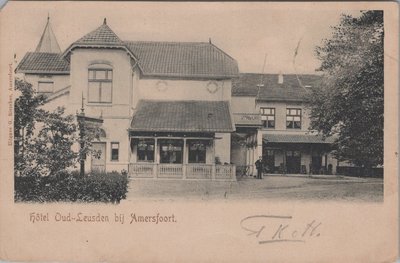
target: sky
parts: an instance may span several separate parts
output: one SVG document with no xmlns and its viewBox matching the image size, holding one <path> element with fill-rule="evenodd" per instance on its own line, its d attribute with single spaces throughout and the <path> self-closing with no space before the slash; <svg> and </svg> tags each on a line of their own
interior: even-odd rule
<svg viewBox="0 0 400 263">
<path fill-rule="evenodd" d="M 33 51 L 39 41 L 49 13 L 52 28 L 63 51 L 73 42 L 101 25 L 105 16 L 109 26 L 122 40 L 145 41 L 166 41 L 207 42 L 210 38 L 213 43 L 238 61 L 240 72 L 248 72 L 261 73 L 264 69 L 264 73 L 314 73 L 320 63 L 315 56 L 314 50 L 316 46 L 321 45 L 323 39 L 329 38 L 332 32 L 331 26 L 338 25 L 341 13 L 358 15 L 360 10 L 339 9 L 343 5 L 338 5 L 334 8 L 325 5 L 314 3 L 303 3 L 296 6 L 292 3 L 283 3 L 277 4 L 256 2 L 250 3 L 227 2 L 213 3 L 209 2 L 201 3 L 176 2 L 172 3 L 130 2 L 84 2 L 9 2 L 2 12 L 2 23 L 6 22 L 8 30 L 1 36 L 9 38 L 10 47 L 20 60 L 26 52 Z M 294 67 L 293 62 L 293 55 L 300 40 L 300 44 Z M 264 67 L 264 59 L 266 55 L 266 62 Z"/>
</svg>

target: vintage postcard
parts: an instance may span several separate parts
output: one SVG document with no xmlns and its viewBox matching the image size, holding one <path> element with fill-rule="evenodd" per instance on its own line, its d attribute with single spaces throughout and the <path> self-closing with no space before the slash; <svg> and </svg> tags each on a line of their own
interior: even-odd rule
<svg viewBox="0 0 400 263">
<path fill-rule="evenodd" d="M 165 2 L 66 1 L 11 1 L 2 7 L 0 14 L 1 162 L 0 201 L 0 260 L 27 262 L 383 262 L 395 262 L 398 257 L 398 82 L 399 10 L 396 2 Z"/>
</svg>

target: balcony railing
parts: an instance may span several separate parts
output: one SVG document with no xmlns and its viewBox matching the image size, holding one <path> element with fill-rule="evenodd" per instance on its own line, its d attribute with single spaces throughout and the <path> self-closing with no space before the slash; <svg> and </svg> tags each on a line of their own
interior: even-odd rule
<svg viewBox="0 0 400 263">
<path fill-rule="evenodd" d="M 234 165 L 224 165 L 202 164 L 164 164 L 142 163 L 130 163 L 129 166 L 129 175 L 133 178 L 158 178 L 181 179 L 194 179 L 215 180 L 236 181 L 236 170 Z"/>
</svg>

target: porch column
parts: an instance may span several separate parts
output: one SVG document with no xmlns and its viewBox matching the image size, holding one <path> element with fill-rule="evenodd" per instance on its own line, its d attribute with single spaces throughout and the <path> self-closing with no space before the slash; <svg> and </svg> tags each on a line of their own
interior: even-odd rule
<svg viewBox="0 0 400 263">
<path fill-rule="evenodd" d="M 257 130 L 257 156 L 258 154 L 257 158 L 257 160 L 259 156 L 263 156 L 263 138 L 261 130 Z"/>
<path fill-rule="evenodd" d="M 181 179 L 187 179 L 187 174 L 186 176 L 187 168 L 187 161 L 188 157 L 187 152 L 187 139 L 185 138 L 182 140 L 184 141 L 183 146 L 183 165 L 182 170 L 183 178 Z"/>
<path fill-rule="evenodd" d="M 153 177 L 156 178 L 158 177 L 158 140 L 157 138 L 153 139 L 155 140 L 154 147 L 154 158 L 153 173 Z"/>
<path fill-rule="evenodd" d="M 213 158 L 211 175 L 211 179 L 214 180 L 216 179 L 216 170 L 215 155 L 215 137 L 212 141 L 213 151 Z"/>
</svg>

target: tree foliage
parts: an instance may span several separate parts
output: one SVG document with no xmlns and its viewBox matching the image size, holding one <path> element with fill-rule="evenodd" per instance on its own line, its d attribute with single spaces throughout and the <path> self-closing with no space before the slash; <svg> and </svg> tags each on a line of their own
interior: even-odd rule
<svg viewBox="0 0 400 263">
<path fill-rule="evenodd" d="M 340 160 L 346 160 L 363 167 L 369 167 L 383 164 L 383 137 L 384 105 L 384 27 L 382 11 L 362 11 L 360 17 L 355 17 L 347 15 L 342 15 L 340 24 L 333 28 L 332 38 L 324 40 L 323 44 L 316 48 L 316 55 L 321 61 L 320 69 L 323 73 L 323 79 L 320 86 L 313 88 L 308 100 L 311 110 L 311 121 L 310 128 L 317 130 L 326 135 L 336 134 L 336 157 Z"/>
<path fill-rule="evenodd" d="M 97 156 L 101 153 L 91 150 L 91 142 L 100 138 L 100 134 L 98 126 L 85 129 L 85 134 L 82 139 L 78 135 L 79 131 L 75 116 L 71 115 L 64 115 L 65 108 L 59 107 L 52 112 L 46 111 L 40 107 L 45 103 L 46 99 L 43 95 L 39 95 L 32 90 L 32 85 L 22 80 L 16 79 L 15 89 L 19 91 L 20 95 L 16 100 L 14 105 L 15 111 L 15 127 L 14 131 L 16 140 L 14 155 L 14 170 L 16 174 L 24 176 L 29 175 L 41 176 L 54 175 L 65 170 L 70 167 L 75 167 L 80 157 L 89 154 Z M 83 143 L 84 147 L 74 151 L 73 145 Z"/>
<path fill-rule="evenodd" d="M 14 136 L 15 140 L 14 149 L 14 172 L 24 174 L 29 173 L 32 167 L 33 167 L 34 157 L 31 146 L 32 146 L 34 131 L 37 122 L 45 112 L 38 107 L 45 103 L 45 97 L 42 95 L 37 95 L 32 88 L 32 85 L 20 79 L 15 79 L 15 89 L 19 94 L 14 103 Z"/>
</svg>

